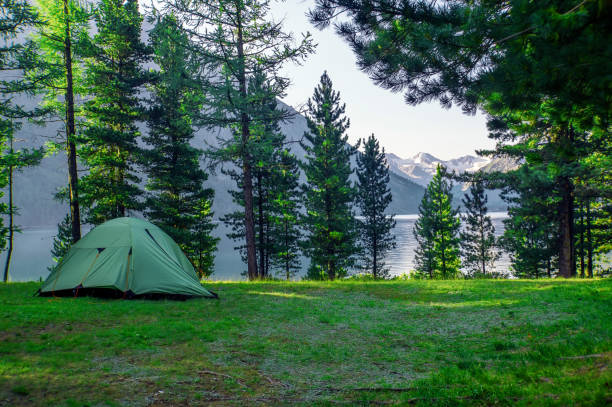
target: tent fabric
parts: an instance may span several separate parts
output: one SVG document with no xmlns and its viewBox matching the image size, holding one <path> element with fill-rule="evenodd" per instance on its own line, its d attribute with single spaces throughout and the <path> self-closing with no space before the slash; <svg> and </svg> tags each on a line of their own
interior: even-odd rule
<svg viewBox="0 0 612 407">
<path fill-rule="evenodd" d="M 96 227 L 75 244 L 71 248 L 58 266 L 47 278 L 40 291 L 41 295 L 50 294 L 67 290 L 90 289 L 112 289 L 135 296 L 154 294 L 178 295 L 190 297 L 198 296 L 216 298 L 216 294 L 205 289 L 200 283 L 193 267 L 178 245 L 164 232 L 159 227 L 140 219 L 124 217 L 111 220 Z"/>
</svg>

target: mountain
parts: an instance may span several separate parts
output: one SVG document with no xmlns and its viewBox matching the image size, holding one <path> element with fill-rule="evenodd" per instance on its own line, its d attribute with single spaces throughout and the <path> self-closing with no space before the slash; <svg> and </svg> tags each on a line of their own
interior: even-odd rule
<svg viewBox="0 0 612 407">
<path fill-rule="evenodd" d="M 489 164 L 491 160 L 485 158 L 467 155 L 449 160 L 441 160 L 428 153 L 421 152 L 410 158 L 404 159 L 394 154 L 386 154 L 390 169 L 398 174 L 408 178 L 418 184 L 425 187 L 430 182 L 434 175 L 439 164 L 445 166 L 449 171 L 462 172 L 474 172 Z"/>
<path fill-rule="evenodd" d="M 15 176 L 14 198 L 19 210 L 16 223 L 23 226 L 50 226 L 55 227 L 68 211 L 68 205 L 54 200 L 54 194 L 67 183 L 66 162 L 66 154 L 60 151 L 58 154 L 44 158 L 40 166 L 26 169 Z M 388 209 L 389 213 L 404 214 L 416 213 L 420 200 L 424 193 L 424 188 L 405 176 L 392 173 L 390 183 L 394 203 Z M 235 183 L 219 171 L 215 171 L 208 179 L 207 184 L 215 190 L 215 196 L 213 209 L 217 218 L 236 209 L 228 190 L 235 188 Z M 17 136 L 21 146 L 40 146 L 57 135 L 59 126 L 52 123 L 42 127 L 26 123 Z M 296 113 L 292 120 L 281 125 L 282 131 L 287 135 L 289 147 L 298 158 L 303 159 L 305 154 L 299 143 L 307 128 L 305 118 L 281 102 L 280 106 Z M 229 133 L 223 129 L 200 130 L 194 139 L 194 146 L 204 149 L 217 144 L 217 138 L 227 137 Z M 27 106 L 36 103 L 31 99 L 21 101 Z M 147 131 L 143 125 L 141 131 Z M 203 166 L 208 164 L 203 162 Z"/>
<path fill-rule="evenodd" d="M 439 164 L 444 166 L 450 171 L 454 171 L 458 173 L 466 172 L 470 173 L 475 172 L 480 170 L 486 172 L 501 171 L 505 172 L 513 169 L 517 167 L 516 162 L 506 158 L 495 158 L 491 159 L 477 156 L 467 155 L 448 160 L 442 160 L 428 153 L 421 152 L 412 157 L 404 159 L 393 153 L 386 154 L 391 172 L 401 177 L 408 179 L 421 186 L 426 187 L 433 177 Z M 489 211 L 506 211 L 506 205 L 501 199 L 499 195 L 499 191 L 487 191 Z M 468 184 L 460 184 L 453 187 L 454 205 L 460 206 L 463 195 L 469 186 Z"/>
</svg>

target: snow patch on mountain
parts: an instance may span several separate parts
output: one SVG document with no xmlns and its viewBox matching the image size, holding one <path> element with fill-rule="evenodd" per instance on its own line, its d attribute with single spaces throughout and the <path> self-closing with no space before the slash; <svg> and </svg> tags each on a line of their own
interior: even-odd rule
<svg viewBox="0 0 612 407">
<path fill-rule="evenodd" d="M 421 186 L 425 186 L 430 182 L 434 175 L 438 165 L 444 165 L 449 171 L 462 172 L 474 172 L 480 170 L 492 161 L 486 158 L 467 155 L 449 160 L 442 160 L 428 153 L 421 152 L 412 157 L 404 159 L 394 154 L 387 154 L 387 159 L 390 170 L 410 179 Z"/>
</svg>

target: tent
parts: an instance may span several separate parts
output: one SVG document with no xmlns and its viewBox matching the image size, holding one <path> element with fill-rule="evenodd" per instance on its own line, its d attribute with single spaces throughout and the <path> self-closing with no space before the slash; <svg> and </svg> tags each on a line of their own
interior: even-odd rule
<svg viewBox="0 0 612 407">
<path fill-rule="evenodd" d="M 143 297 L 174 297 L 178 298 L 201 297 L 217 298 L 216 294 L 202 287 L 192 265 L 177 244 L 164 232 L 158 227 L 141 219 L 123 217 L 108 221 L 96 227 L 75 244 L 71 248 L 53 272 L 49 275 L 39 292 L 42 296 L 88 294 L 128 298 Z"/>
</svg>

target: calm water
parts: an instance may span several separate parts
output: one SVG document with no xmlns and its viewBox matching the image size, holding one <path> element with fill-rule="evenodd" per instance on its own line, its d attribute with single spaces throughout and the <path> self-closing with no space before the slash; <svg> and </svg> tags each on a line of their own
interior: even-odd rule
<svg viewBox="0 0 612 407">
<path fill-rule="evenodd" d="M 16 236 L 11 266 L 11 273 L 10 277 L 12 281 L 23 281 L 45 279 L 49 273 L 46 267 L 53 263 L 50 253 L 53 237 L 58 231 L 54 228 L 28 228 Z M 414 268 L 414 251 L 416 244 L 412 231 L 418 215 L 397 215 L 397 224 L 394 231 L 397 242 L 397 248 L 387 256 L 386 260 L 392 275 L 407 273 Z M 243 279 L 242 274 L 246 268 L 234 248 L 234 243 L 225 237 L 225 230 L 222 226 L 217 229 L 216 234 L 222 238 L 219 244 L 215 265 L 215 272 L 211 278 L 216 280 Z M 492 212 L 491 216 L 498 236 L 503 232 L 503 219 L 507 216 L 505 212 Z M 502 272 L 508 272 L 509 260 L 505 254 L 496 265 L 496 270 Z M 0 264 L 3 270 L 6 254 L 5 252 L 0 257 Z M 305 269 L 308 261 L 303 261 Z"/>
</svg>

